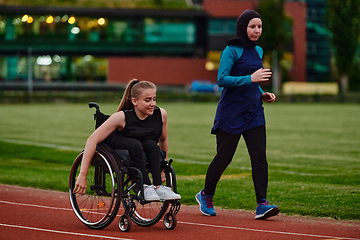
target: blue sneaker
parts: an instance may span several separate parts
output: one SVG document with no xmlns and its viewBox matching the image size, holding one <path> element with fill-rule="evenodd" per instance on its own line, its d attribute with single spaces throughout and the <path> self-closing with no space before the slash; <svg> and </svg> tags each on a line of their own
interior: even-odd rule
<svg viewBox="0 0 360 240">
<path fill-rule="evenodd" d="M 202 190 L 198 193 L 197 193 L 195 197 L 200 206 L 200 210 L 204 215 L 209 216 L 215 216 L 216 214 L 213 204 L 213 196 L 209 195 L 204 195 L 203 190 Z"/>
<path fill-rule="evenodd" d="M 263 220 L 276 215 L 279 213 L 279 210 L 277 206 L 275 205 L 270 205 L 268 201 L 265 199 L 263 199 L 261 203 L 260 202 L 256 208 L 256 214 L 255 219 L 262 220 Z"/>
</svg>

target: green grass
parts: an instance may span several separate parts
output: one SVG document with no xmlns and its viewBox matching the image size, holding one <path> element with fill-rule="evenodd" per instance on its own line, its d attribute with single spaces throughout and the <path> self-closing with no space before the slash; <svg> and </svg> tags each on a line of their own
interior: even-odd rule
<svg viewBox="0 0 360 240">
<path fill-rule="evenodd" d="M 282 213 L 326 217 L 338 219 L 360 219 L 360 131 L 359 127 L 360 117 L 360 105 L 350 104 L 300 104 L 276 103 L 264 105 L 267 123 L 267 153 L 269 165 L 269 178 L 268 199 L 279 206 Z M 32 105 L 0 105 L 0 143 L 0 183 L 67 191 L 67 181 L 72 162 L 84 146 L 86 139 L 94 130 L 93 111 L 84 104 L 36 104 Z M 216 153 L 215 136 L 210 134 L 217 103 L 158 103 L 168 111 L 169 137 L 169 157 L 174 159 L 173 165 L 177 173 L 178 185 L 183 204 L 196 204 L 194 196 L 203 186 L 207 167 Z M 244 141 L 241 140 L 233 161 L 225 172 L 218 185 L 214 199 L 215 207 L 234 209 L 244 209 L 255 211 L 255 197 L 251 175 L 250 162 Z M 109 114 L 116 110 L 117 103 L 112 104 L 100 104 L 101 110 Z"/>
</svg>

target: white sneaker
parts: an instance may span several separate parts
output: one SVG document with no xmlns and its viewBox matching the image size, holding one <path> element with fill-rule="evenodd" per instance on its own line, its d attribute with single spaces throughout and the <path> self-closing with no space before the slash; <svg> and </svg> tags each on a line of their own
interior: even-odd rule
<svg viewBox="0 0 360 240">
<path fill-rule="evenodd" d="M 144 184 L 143 186 L 144 190 L 144 199 L 147 201 L 160 201 L 160 199 L 154 188 L 156 187 L 153 185 L 148 185 Z"/>
<path fill-rule="evenodd" d="M 155 191 L 160 198 L 160 201 L 173 200 L 177 200 L 181 199 L 181 196 L 172 191 L 173 190 L 169 187 L 168 187 L 161 185 L 159 188 L 155 189 Z"/>
</svg>

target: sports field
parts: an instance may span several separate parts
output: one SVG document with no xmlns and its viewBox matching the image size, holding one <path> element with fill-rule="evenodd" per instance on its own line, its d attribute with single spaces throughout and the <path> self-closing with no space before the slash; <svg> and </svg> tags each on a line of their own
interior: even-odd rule
<svg viewBox="0 0 360 240">
<path fill-rule="evenodd" d="M 360 105 L 350 104 L 302 104 L 277 103 L 273 104 L 264 104 L 267 123 L 267 148 L 269 167 L 269 180 L 268 199 L 279 207 L 282 213 L 327 217 L 338 219 L 360 219 L 360 131 L 359 127 L 360 117 Z M 83 147 L 87 138 L 94 129 L 93 110 L 88 108 L 86 104 L 34 104 L 32 105 L 0 105 L 0 112 L 0 183 L 66 191 L 69 172 L 72 162 Z M 178 181 L 178 189 L 182 197 L 181 204 L 196 204 L 194 196 L 203 186 L 207 167 L 215 154 L 215 137 L 210 134 L 217 103 L 162 103 L 157 104 L 168 111 L 169 137 L 169 157 L 173 159 Z M 255 210 L 255 197 L 251 177 L 250 161 L 243 141 L 241 141 L 235 157 L 219 184 L 214 199 L 215 207 L 220 206 L 224 208 Z M 99 104 L 104 113 L 110 114 L 116 110 L 118 103 L 108 104 Z"/>
</svg>

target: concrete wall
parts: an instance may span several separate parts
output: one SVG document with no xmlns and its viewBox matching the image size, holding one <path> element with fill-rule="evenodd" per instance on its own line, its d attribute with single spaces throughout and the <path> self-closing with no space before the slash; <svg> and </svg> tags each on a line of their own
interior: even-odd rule
<svg viewBox="0 0 360 240">
<path fill-rule="evenodd" d="M 206 58 L 175 58 L 143 57 L 114 57 L 109 59 L 108 83 L 125 83 L 134 78 L 141 80 L 146 80 L 156 83 L 154 84 L 171 85 L 187 85 L 196 79 L 208 79 L 216 82 L 217 71 L 207 71 L 205 68 Z"/>
<path fill-rule="evenodd" d="M 306 2 L 286 2 L 285 5 L 286 13 L 293 18 L 293 51 L 294 57 L 293 68 L 290 74 L 296 82 L 306 82 L 306 55 L 307 51 L 306 38 L 306 21 L 307 23 Z"/>
<path fill-rule="evenodd" d="M 247 9 L 254 9 L 258 6 L 258 2 L 253 0 L 245 1 L 223 0 L 204 0 L 203 3 L 203 9 L 209 13 L 212 17 L 219 18 L 225 17 L 228 18 L 232 17 L 235 21 L 241 13 Z"/>
</svg>

